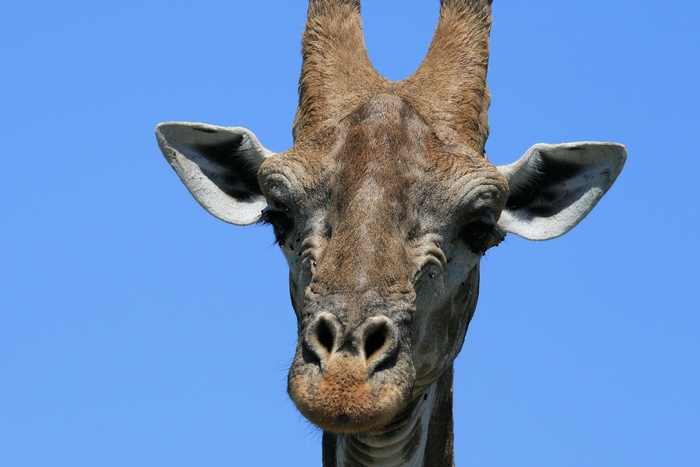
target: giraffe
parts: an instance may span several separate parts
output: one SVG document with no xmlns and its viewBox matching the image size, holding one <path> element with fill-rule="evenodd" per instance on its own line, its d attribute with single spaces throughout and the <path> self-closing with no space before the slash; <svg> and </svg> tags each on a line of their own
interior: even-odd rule
<svg viewBox="0 0 700 467">
<path fill-rule="evenodd" d="M 460 351 L 477 302 L 480 258 L 510 232 L 530 240 L 546 240 L 565 234 L 586 216 L 618 177 L 626 159 L 626 147 L 615 143 L 585 142 L 535 145 L 513 164 L 495 167 L 484 153 L 489 130 L 487 114 L 490 98 L 486 81 L 491 21 L 491 0 L 441 0 L 439 20 L 426 57 L 412 77 L 394 82 L 379 75 L 370 63 L 363 38 L 359 0 L 310 0 L 303 38 L 298 110 L 293 123 L 293 147 L 276 155 L 262 146 L 253 133 L 244 128 L 182 122 L 160 123 L 155 132 L 163 154 L 196 200 L 211 214 L 233 225 L 269 224 L 288 263 L 291 301 L 297 318 L 297 347 L 288 375 L 288 393 L 299 411 L 322 430 L 323 466 L 377 465 L 441 466 L 454 464 L 452 394 L 453 362 Z"/>
</svg>

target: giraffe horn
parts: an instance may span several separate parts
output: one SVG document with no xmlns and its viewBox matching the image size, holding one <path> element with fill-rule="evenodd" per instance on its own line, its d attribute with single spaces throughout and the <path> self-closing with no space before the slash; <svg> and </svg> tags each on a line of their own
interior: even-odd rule
<svg viewBox="0 0 700 467">
<path fill-rule="evenodd" d="M 310 0 L 309 5 L 306 27 L 302 40 L 302 55 L 303 59 L 299 87 L 299 104 L 293 130 L 295 139 L 300 135 L 308 131 L 333 124 L 331 120 L 346 108 L 348 99 L 365 91 L 382 82 L 382 79 L 374 69 L 368 57 L 363 34 L 359 0 Z"/>
<path fill-rule="evenodd" d="M 489 38 L 491 26 L 491 0 L 442 0 L 439 19 L 428 53 L 416 73 L 407 79 L 404 84 L 411 92 L 416 94 L 421 107 L 426 108 L 423 113 L 434 127 L 446 146 L 458 151 L 462 149 L 483 153 L 489 130 L 487 113 L 490 101 L 490 96 L 486 82 L 489 53 Z"/>
</svg>

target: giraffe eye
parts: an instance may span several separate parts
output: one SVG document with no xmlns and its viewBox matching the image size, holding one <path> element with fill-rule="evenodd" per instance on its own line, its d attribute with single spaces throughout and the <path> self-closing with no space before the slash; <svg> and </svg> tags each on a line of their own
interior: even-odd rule
<svg viewBox="0 0 700 467">
<path fill-rule="evenodd" d="M 474 253 L 483 255 L 487 249 L 497 245 L 503 239 L 503 235 L 497 228 L 495 220 L 492 215 L 466 224 L 463 229 L 461 235 L 463 239 Z"/>
<path fill-rule="evenodd" d="M 285 243 L 285 239 L 293 227 L 293 221 L 290 215 L 289 209 L 282 204 L 271 202 L 266 208 L 262 210 L 260 220 L 261 222 L 272 226 L 275 234 L 276 242 L 282 247 Z"/>
</svg>

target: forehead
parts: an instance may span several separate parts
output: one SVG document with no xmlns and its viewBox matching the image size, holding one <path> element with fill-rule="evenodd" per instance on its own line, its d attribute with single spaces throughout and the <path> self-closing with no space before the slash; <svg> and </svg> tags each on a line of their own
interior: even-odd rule
<svg viewBox="0 0 700 467">
<path fill-rule="evenodd" d="M 260 181 L 265 193 L 274 197 L 291 197 L 294 205 L 334 205 L 342 211 L 384 203 L 391 204 L 398 212 L 409 205 L 435 212 L 466 201 L 484 198 L 500 198 L 507 189 L 505 181 L 483 154 L 476 154 L 466 150 L 459 154 L 447 152 L 432 130 L 406 99 L 392 94 L 381 94 L 370 97 L 328 127 L 325 145 L 300 141 L 290 150 L 268 159 L 261 168 Z"/>
</svg>

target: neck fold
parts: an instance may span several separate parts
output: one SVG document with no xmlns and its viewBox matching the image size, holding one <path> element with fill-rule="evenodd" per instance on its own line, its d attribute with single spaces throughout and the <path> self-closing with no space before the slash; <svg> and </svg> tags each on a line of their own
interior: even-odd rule
<svg viewBox="0 0 700 467">
<path fill-rule="evenodd" d="M 405 410 L 384 427 L 370 432 L 353 435 L 337 435 L 324 431 L 323 442 L 323 467 L 379 466 L 388 467 L 398 466 L 417 467 L 432 465 L 449 466 L 453 464 L 452 381 L 453 369 L 449 368 L 437 381 L 418 394 Z"/>
</svg>

